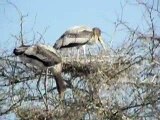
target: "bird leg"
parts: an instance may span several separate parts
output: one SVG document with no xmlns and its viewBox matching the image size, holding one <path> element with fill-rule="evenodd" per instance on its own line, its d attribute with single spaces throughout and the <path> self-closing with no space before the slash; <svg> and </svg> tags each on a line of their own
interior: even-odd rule
<svg viewBox="0 0 160 120">
<path fill-rule="evenodd" d="M 48 110 L 48 97 L 47 86 L 48 82 L 47 84 L 48 76 L 48 67 L 45 72 L 46 72 L 45 75 L 44 83 L 45 93 L 46 97 L 45 98 L 45 102 L 47 106 L 46 105 L 46 110 Z"/>
<path fill-rule="evenodd" d="M 48 109 L 48 104 L 47 104 L 45 99 L 44 96 L 40 90 L 39 86 L 42 74 L 43 70 L 42 70 L 38 79 L 37 84 L 37 89 L 39 92 L 42 98 L 46 108 L 47 111 Z"/>
<path fill-rule="evenodd" d="M 86 50 L 86 46 L 85 45 L 81 46 L 83 47 L 83 52 L 84 60 L 85 64 L 87 61 Z"/>
<path fill-rule="evenodd" d="M 71 48 L 70 52 L 70 56 L 67 58 L 71 58 L 70 61 L 73 62 L 74 60 L 74 48 Z"/>
<path fill-rule="evenodd" d="M 79 61 L 79 46 L 77 49 L 77 56 L 76 60 Z"/>
<path fill-rule="evenodd" d="M 88 58 L 89 58 L 88 62 L 91 62 L 92 58 L 92 55 L 90 49 L 88 47 L 88 51 L 89 55 Z"/>
</svg>

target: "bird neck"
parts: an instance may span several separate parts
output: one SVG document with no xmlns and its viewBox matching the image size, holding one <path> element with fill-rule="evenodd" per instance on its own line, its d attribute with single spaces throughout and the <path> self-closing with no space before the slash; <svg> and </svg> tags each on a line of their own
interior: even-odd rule
<svg viewBox="0 0 160 120">
<path fill-rule="evenodd" d="M 62 68 L 62 64 L 60 63 L 54 66 L 54 67 L 50 69 L 53 75 L 56 82 L 57 90 L 60 96 L 61 96 L 62 93 L 63 95 L 64 90 L 65 92 L 66 86 L 61 74 Z"/>
<path fill-rule="evenodd" d="M 54 76 L 56 83 L 58 93 L 61 94 L 65 91 L 66 87 L 66 86 L 63 79 L 61 75 L 61 73 L 58 73 L 54 74 Z"/>
<path fill-rule="evenodd" d="M 93 35 L 93 39 L 94 43 L 97 43 L 98 39 L 98 36 L 97 35 Z"/>
</svg>

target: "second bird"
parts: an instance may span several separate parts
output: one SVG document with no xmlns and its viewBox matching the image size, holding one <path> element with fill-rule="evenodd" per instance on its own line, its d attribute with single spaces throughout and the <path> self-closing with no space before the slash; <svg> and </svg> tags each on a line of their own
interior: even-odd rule
<svg viewBox="0 0 160 120">
<path fill-rule="evenodd" d="M 69 29 L 58 39 L 54 45 L 54 48 L 59 49 L 66 48 L 77 47 L 87 45 L 91 45 L 95 44 L 100 43 L 104 49 L 106 49 L 105 46 L 104 42 L 101 35 L 101 31 L 100 29 L 96 27 L 92 28 L 85 26 L 74 26 Z M 85 53 L 85 47 L 84 49 L 84 55 Z"/>
</svg>

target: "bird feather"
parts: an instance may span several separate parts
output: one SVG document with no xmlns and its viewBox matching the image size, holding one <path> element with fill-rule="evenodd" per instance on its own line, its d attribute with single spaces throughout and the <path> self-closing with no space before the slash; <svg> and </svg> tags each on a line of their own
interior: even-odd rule
<svg viewBox="0 0 160 120">
<path fill-rule="evenodd" d="M 92 40 L 93 33 L 91 28 L 84 26 L 75 26 L 71 28 L 66 31 L 56 42 L 54 46 L 57 49 L 68 47 L 72 47 L 86 44 L 88 41 L 92 41 L 91 38 Z"/>
<path fill-rule="evenodd" d="M 53 49 L 55 48 L 50 49 L 52 48 L 48 48 L 48 46 L 42 45 L 34 45 L 36 46 L 32 46 L 27 49 L 24 54 L 28 57 L 35 59 L 41 62 L 46 66 L 52 66 L 56 64 L 61 62 L 61 60 L 60 56 L 58 56 L 57 52 Z"/>
</svg>

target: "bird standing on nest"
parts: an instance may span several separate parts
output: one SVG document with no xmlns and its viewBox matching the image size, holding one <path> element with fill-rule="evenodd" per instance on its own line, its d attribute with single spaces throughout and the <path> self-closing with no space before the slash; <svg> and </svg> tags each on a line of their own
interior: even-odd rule
<svg viewBox="0 0 160 120">
<path fill-rule="evenodd" d="M 54 48 L 59 49 L 65 48 L 78 47 L 83 46 L 83 49 L 84 55 L 86 54 L 85 51 L 85 45 L 91 45 L 95 44 L 100 43 L 105 50 L 106 50 L 106 48 L 103 40 L 101 34 L 101 30 L 98 28 L 97 27 L 91 28 L 84 26 L 75 26 L 69 29 L 58 39 L 54 45 Z M 79 51 L 78 49 L 78 53 L 77 57 L 79 58 Z"/>
<path fill-rule="evenodd" d="M 31 45 L 33 46 L 26 45 L 23 45 L 14 49 L 13 53 L 20 58 L 22 62 L 27 63 L 37 68 L 37 69 L 44 70 L 46 71 L 46 75 L 47 77 L 48 69 L 53 73 L 56 83 L 58 92 L 61 98 L 62 96 L 63 98 L 63 94 L 66 88 L 66 86 L 61 75 L 62 69 L 62 61 L 60 56 L 54 48 L 50 46 L 39 44 L 35 45 Z"/>
</svg>

